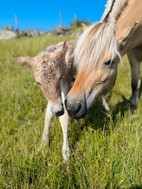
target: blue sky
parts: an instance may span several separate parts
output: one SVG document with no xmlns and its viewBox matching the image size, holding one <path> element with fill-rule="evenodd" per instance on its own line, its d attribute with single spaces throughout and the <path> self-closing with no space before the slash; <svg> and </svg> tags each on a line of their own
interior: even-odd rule
<svg viewBox="0 0 142 189">
<path fill-rule="evenodd" d="M 77 19 L 82 20 L 86 20 L 90 18 L 91 23 L 98 21 L 99 21 L 103 13 L 105 6 L 107 0 L 38 0 L 40 1 L 32 0 L 1 0 L 0 7 L 0 28 L 4 28 L 5 26 L 10 24 L 14 26 L 15 29 L 15 25 L 14 16 L 16 13 L 18 17 L 19 26 L 19 29 L 30 29 L 49 30 L 59 25 L 59 12 L 63 13 L 62 14 L 63 27 L 69 26 L 69 23 L 73 21 L 74 14 L 78 15 L 77 16 Z"/>
</svg>

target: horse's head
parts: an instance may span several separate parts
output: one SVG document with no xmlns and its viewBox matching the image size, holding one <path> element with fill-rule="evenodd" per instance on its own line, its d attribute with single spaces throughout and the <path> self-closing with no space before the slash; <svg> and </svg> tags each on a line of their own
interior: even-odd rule
<svg viewBox="0 0 142 189">
<path fill-rule="evenodd" d="M 17 61 L 30 67 L 34 70 L 34 74 L 35 82 L 39 85 L 45 96 L 48 100 L 50 103 L 52 111 L 55 114 L 53 115 L 59 116 L 63 114 L 64 113 L 64 109 L 61 97 L 61 83 L 60 81 L 62 77 L 63 72 L 62 69 L 62 64 L 66 50 L 67 48 L 65 43 L 60 44 L 58 45 L 46 47 L 48 48 L 46 49 L 36 56 L 32 58 L 30 57 L 15 57 L 15 58 Z"/>
<path fill-rule="evenodd" d="M 89 109 L 93 103 L 96 98 L 112 88 L 115 82 L 117 73 L 117 66 L 119 59 L 119 54 L 117 50 L 118 46 L 117 47 L 117 42 L 115 38 L 115 32 L 113 26 L 109 25 L 106 23 L 99 23 L 92 26 L 87 29 L 82 35 L 78 41 L 77 45 L 74 52 L 74 64 L 76 64 L 78 68 L 78 74 L 74 84 L 72 88 L 69 92 L 65 100 L 66 107 L 68 112 L 70 116 L 77 119 L 85 117 Z"/>
<path fill-rule="evenodd" d="M 70 116 L 76 119 L 79 119 L 85 117 L 88 112 L 89 109 L 97 98 L 99 96 L 110 90 L 113 86 L 114 85 L 117 73 L 117 62 L 109 60 L 106 60 L 106 62 L 101 62 L 101 64 L 97 67 L 96 68 L 91 70 L 87 69 L 80 72 L 78 74 L 74 84 L 72 88 L 69 92 L 65 100 L 66 108 Z"/>
<path fill-rule="evenodd" d="M 93 25 L 86 30 L 79 39 L 77 43 L 76 47 L 74 51 L 74 64 L 76 64 L 78 69 L 78 74 L 75 82 L 72 88 L 68 94 L 65 100 L 65 104 L 68 112 L 71 117 L 78 119 L 84 117 L 93 103 L 96 98 L 112 88 L 115 82 L 117 73 L 117 67 L 120 57 L 120 55 L 124 55 L 127 50 L 129 46 L 131 35 L 137 24 L 137 21 L 132 28 L 125 27 L 125 22 L 120 28 L 120 21 L 125 18 L 121 15 L 126 11 L 122 11 L 127 7 L 129 7 L 129 0 L 115 1 L 108 0 L 105 11 L 102 17 L 101 21 Z M 127 30 L 124 32 L 125 28 Z M 126 14 L 125 17 L 126 20 Z"/>
</svg>

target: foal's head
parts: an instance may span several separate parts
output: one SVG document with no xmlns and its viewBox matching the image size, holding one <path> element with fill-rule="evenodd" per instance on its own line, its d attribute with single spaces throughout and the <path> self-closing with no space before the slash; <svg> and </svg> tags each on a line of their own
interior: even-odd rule
<svg viewBox="0 0 142 189">
<path fill-rule="evenodd" d="M 48 100 L 51 106 L 52 111 L 54 115 L 59 116 L 63 114 L 64 112 L 64 108 L 62 103 L 61 94 L 61 80 L 63 73 L 62 63 L 64 60 L 65 53 L 67 49 L 67 47 L 65 43 L 58 43 L 60 44 L 50 46 L 48 47 L 43 51 L 41 53 L 34 57 L 14 57 L 17 61 L 30 67 L 34 70 L 34 74 L 35 82 L 39 85 L 45 96 Z"/>
</svg>

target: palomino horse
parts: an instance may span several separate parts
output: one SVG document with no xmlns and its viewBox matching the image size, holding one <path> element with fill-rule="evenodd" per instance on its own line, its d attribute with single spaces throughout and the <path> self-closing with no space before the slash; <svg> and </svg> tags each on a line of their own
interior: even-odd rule
<svg viewBox="0 0 142 189">
<path fill-rule="evenodd" d="M 30 67 L 34 70 L 34 74 L 35 82 L 39 85 L 45 96 L 48 100 L 47 109 L 46 107 L 45 124 L 44 129 L 42 137 L 42 145 L 46 145 L 49 139 L 49 133 L 51 120 L 53 116 L 53 115 L 61 117 L 59 117 L 62 129 L 63 135 L 63 139 L 62 154 L 65 161 L 68 159 L 69 155 L 68 131 L 69 117 L 65 108 L 64 110 L 64 104 L 63 104 L 65 97 L 70 89 L 73 79 L 73 71 L 72 66 L 69 60 L 70 55 L 73 53 L 74 48 L 77 42 L 73 40 L 69 42 L 61 42 L 58 44 L 49 46 L 35 57 L 19 57 L 13 56 L 18 62 L 26 65 Z"/>
<path fill-rule="evenodd" d="M 139 76 L 140 63 L 142 60 L 142 0 L 109 0 L 102 18 L 101 21 L 89 27 L 82 35 L 79 39 L 75 48 L 73 57 L 74 59 L 74 64 L 76 64 L 78 68 L 78 74 L 76 79 L 72 88 L 69 92 L 66 98 L 65 103 L 68 114 L 72 117 L 78 119 L 86 116 L 89 109 L 92 105 L 96 98 L 101 95 L 110 90 L 113 86 L 115 82 L 117 74 L 117 67 L 120 59 L 123 55 L 127 53 L 130 62 L 132 73 L 132 99 L 131 103 L 132 107 L 132 112 L 136 107 L 138 103 L 138 93 L 140 86 L 140 74 Z"/>
</svg>

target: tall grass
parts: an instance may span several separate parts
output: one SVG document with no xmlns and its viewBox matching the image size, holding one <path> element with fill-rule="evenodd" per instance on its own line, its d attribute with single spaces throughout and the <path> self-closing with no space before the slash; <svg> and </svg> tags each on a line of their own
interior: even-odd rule
<svg viewBox="0 0 142 189">
<path fill-rule="evenodd" d="M 46 104 L 46 100 L 38 86 L 34 86 L 33 72 L 28 68 L 18 64 L 11 58 L 11 54 L 18 55 L 27 55 L 34 56 L 48 45 L 53 44 L 63 40 L 69 40 L 72 38 L 56 38 L 39 37 L 35 38 L 16 39 L 5 41 L 0 41 L 0 132 L 0 188 L 20 188 L 24 189 L 29 188 L 90 188 L 94 189 L 113 188 L 142 188 L 142 104 L 141 99 L 137 109 L 132 116 L 128 115 L 130 111 L 130 98 L 131 94 L 130 73 L 129 65 L 125 56 L 124 63 L 119 65 L 118 77 L 115 86 L 112 91 L 108 94 L 108 98 L 111 108 L 111 112 L 106 112 L 99 100 L 94 105 L 87 117 L 79 121 L 71 119 L 69 127 L 69 138 L 71 150 L 71 155 L 68 163 L 64 163 L 61 155 L 62 141 L 62 132 L 57 118 L 52 119 L 51 132 L 49 145 L 40 152 L 37 151 L 41 143 L 41 139 L 44 123 L 44 117 Z"/>
</svg>

